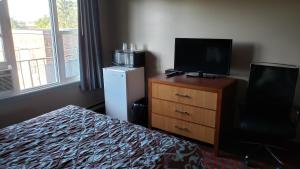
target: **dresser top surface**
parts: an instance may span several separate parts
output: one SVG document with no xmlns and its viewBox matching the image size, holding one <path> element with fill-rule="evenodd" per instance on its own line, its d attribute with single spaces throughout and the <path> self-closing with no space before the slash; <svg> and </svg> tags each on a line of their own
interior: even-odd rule
<svg viewBox="0 0 300 169">
<path fill-rule="evenodd" d="M 156 82 L 165 84 L 176 85 L 185 87 L 200 88 L 220 89 L 223 89 L 235 83 L 236 80 L 231 78 L 221 77 L 213 79 L 194 77 L 188 77 L 185 75 L 176 76 L 168 78 L 163 74 L 149 78 L 151 79 L 148 79 L 152 82 Z"/>
</svg>

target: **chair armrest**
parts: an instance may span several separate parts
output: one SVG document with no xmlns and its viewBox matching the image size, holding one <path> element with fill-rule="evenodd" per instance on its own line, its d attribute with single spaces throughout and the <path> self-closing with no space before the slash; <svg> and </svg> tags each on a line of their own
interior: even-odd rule
<svg viewBox="0 0 300 169">
<path fill-rule="evenodd" d="M 300 119 L 300 113 L 299 109 L 297 110 L 296 111 L 296 122 L 298 125 L 298 123 Z"/>
<path fill-rule="evenodd" d="M 297 126 L 300 120 L 300 111 L 299 107 L 295 107 L 292 113 L 292 122 L 294 126 Z"/>
</svg>

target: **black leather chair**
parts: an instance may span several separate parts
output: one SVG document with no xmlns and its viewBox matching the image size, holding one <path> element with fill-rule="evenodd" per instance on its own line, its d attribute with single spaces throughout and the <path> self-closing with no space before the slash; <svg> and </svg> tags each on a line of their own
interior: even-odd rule
<svg viewBox="0 0 300 169">
<path fill-rule="evenodd" d="M 240 119 L 240 128 L 244 134 L 250 136 L 250 140 L 254 139 L 257 142 L 247 142 L 253 144 L 257 144 L 259 150 L 263 149 L 270 154 L 280 167 L 285 164 L 271 151 L 272 146 L 269 143 L 280 140 L 284 141 L 285 140 L 295 138 L 296 134 L 296 125 L 299 118 L 299 112 L 294 115 L 292 120 L 291 116 L 297 80 L 299 68 L 294 66 L 271 64 L 251 64 L 251 69 L 248 88 L 245 103 L 241 106 Z M 244 158 L 246 165 L 253 154 L 247 154 Z"/>
</svg>

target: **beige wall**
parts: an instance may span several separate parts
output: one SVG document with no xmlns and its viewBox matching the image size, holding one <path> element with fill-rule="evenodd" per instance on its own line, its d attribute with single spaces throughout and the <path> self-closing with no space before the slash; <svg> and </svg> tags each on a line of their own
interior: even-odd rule
<svg viewBox="0 0 300 169">
<path fill-rule="evenodd" d="M 249 63 L 257 61 L 268 62 L 275 62 L 289 64 L 300 64 L 300 1 L 294 0 L 281 1 L 279 0 L 266 0 L 262 1 L 258 0 L 249 1 L 233 0 L 128 0 L 109 0 L 110 2 L 107 7 L 106 15 L 110 16 L 108 35 L 114 39 L 107 47 L 107 55 L 106 63 L 110 62 L 110 58 L 109 51 L 121 46 L 122 42 L 135 42 L 139 48 L 144 47 L 149 51 L 147 60 L 151 73 L 161 72 L 168 68 L 172 68 L 174 60 L 174 41 L 175 37 L 211 38 L 230 38 L 234 40 L 232 67 L 231 74 L 243 77 L 247 80 L 249 71 Z M 299 104 L 300 96 L 300 82 L 299 82 L 295 101 Z M 239 87 L 239 93 L 243 93 L 246 87 Z"/>
</svg>

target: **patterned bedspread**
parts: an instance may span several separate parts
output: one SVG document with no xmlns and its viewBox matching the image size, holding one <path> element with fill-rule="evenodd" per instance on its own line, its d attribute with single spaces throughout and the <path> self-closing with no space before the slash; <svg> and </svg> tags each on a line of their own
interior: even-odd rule
<svg viewBox="0 0 300 169">
<path fill-rule="evenodd" d="M 201 152 L 198 146 L 187 141 L 155 131 L 150 130 L 137 125 L 115 119 L 75 106 L 70 105 L 30 120 L 1 129 L 0 130 L 0 168 L 79 168 L 179 168 L 203 168 L 201 161 L 202 157 Z"/>
</svg>

